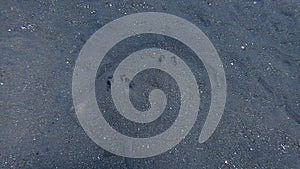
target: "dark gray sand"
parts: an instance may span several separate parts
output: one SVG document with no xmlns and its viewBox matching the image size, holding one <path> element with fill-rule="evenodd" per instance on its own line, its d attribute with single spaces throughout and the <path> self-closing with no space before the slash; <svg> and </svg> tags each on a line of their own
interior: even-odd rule
<svg viewBox="0 0 300 169">
<path fill-rule="evenodd" d="M 169 1 L 100 1 L 67 0 L 37 1 L 1 0 L 0 7 L 0 168 L 199 168 L 300 168 L 300 18 L 300 2 L 296 0 L 240 1 L 199 1 L 195 0 Z M 153 46 L 169 49 L 186 57 L 186 61 L 191 63 L 191 69 L 199 74 L 198 83 L 203 93 L 201 97 L 201 107 L 197 121 L 190 133 L 181 143 L 169 151 L 158 156 L 144 159 L 129 159 L 106 152 L 89 138 L 79 124 L 73 107 L 71 89 L 74 64 L 83 45 L 94 32 L 110 21 L 129 14 L 146 11 L 170 13 L 186 19 L 199 27 L 211 40 L 218 52 L 223 63 L 227 80 L 227 101 L 225 111 L 217 129 L 211 138 L 202 145 L 197 142 L 209 106 L 210 88 L 207 74 L 201 62 L 195 62 L 187 58 L 188 52 L 179 44 L 165 37 L 136 37 L 120 44 L 111 53 L 116 59 L 107 58 L 103 65 L 107 70 L 99 69 L 96 81 L 96 91 L 100 108 L 109 109 L 111 105 L 101 104 L 101 100 L 107 100 L 102 94 L 110 90 L 109 76 L 114 72 L 113 68 L 121 61 L 118 56 L 127 52 Z M 123 121 L 108 114 L 106 118 L 121 132 L 134 136 L 147 136 L 155 134 L 152 130 L 137 133 L 126 126 Z M 160 85 L 166 77 L 161 76 L 151 81 Z M 132 98 L 139 108 L 140 103 Z M 133 87 L 138 93 L 142 89 Z M 156 75 L 150 72 L 149 77 Z M 144 79 L 140 77 L 136 81 Z M 174 119 L 171 113 L 170 119 Z M 164 127 L 158 126 L 158 130 Z"/>
</svg>

